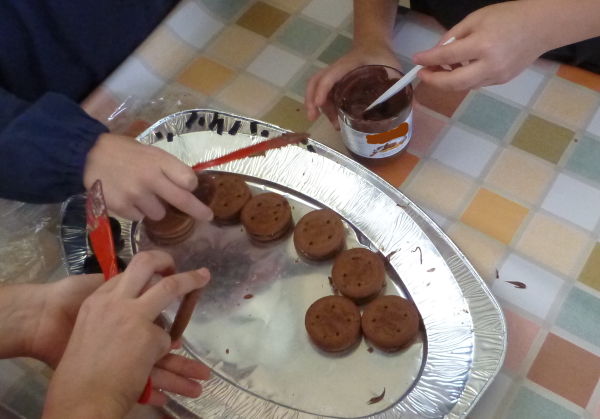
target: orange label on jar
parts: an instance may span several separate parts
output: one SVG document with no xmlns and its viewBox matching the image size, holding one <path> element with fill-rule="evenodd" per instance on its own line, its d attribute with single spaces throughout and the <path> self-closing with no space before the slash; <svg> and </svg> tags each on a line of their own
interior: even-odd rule
<svg viewBox="0 0 600 419">
<path fill-rule="evenodd" d="M 353 129 L 345 123 L 339 118 L 342 136 L 345 144 L 352 152 L 360 156 L 371 158 L 383 158 L 391 156 L 399 152 L 407 146 L 412 134 L 412 111 L 407 119 L 397 127 L 389 131 L 381 133 L 364 133 Z"/>
<path fill-rule="evenodd" d="M 405 136 L 409 131 L 409 125 L 406 121 L 399 126 L 389 131 L 383 133 L 366 135 L 368 145 L 369 144 L 384 144 L 394 139 Z"/>
</svg>

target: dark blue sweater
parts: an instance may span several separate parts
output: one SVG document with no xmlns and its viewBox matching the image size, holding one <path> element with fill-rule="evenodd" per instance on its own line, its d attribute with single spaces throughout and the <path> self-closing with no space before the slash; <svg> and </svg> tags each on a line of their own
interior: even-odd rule
<svg viewBox="0 0 600 419">
<path fill-rule="evenodd" d="M 114 70 L 149 34 L 175 4 L 177 0 L 1 0 L 0 5 L 0 197 L 36 203 L 59 202 L 74 194 L 84 191 L 82 180 L 86 156 L 100 134 L 108 131 L 105 126 L 87 115 L 78 104 Z"/>
</svg>

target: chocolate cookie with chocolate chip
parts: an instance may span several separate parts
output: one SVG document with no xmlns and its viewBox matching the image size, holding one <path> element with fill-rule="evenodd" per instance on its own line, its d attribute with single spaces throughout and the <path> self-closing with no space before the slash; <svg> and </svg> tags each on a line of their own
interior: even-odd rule
<svg viewBox="0 0 600 419">
<path fill-rule="evenodd" d="M 291 208 L 287 200 L 282 196 L 278 194 L 269 192 L 258 195 L 250 199 L 243 208 L 241 214 L 241 221 L 249 235 L 257 241 L 266 242 L 275 240 L 281 237 L 290 230 L 293 222 L 292 217 Z"/>
<path fill-rule="evenodd" d="M 322 209 L 320 210 L 312 211 L 301 218 L 294 231 L 294 244 L 299 254 L 308 259 L 315 260 L 322 260 L 330 258 L 336 255 L 343 248 L 345 236 L 343 223 L 341 217 L 336 213 L 329 209 Z"/>
<path fill-rule="evenodd" d="M 357 306 L 348 298 L 340 296 L 327 296 L 318 300 L 309 307 L 305 316 L 305 326 L 311 340 L 319 349 L 329 352 L 336 352 L 343 351 L 351 347 L 359 341 L 361 337 L 360 313 Z"/>
<path fill-rule="evenodd" d="M 215 196 L 210 205 L 214 215 L 214 221 L 220 224 L 234 224 L 238 222 L 240 217 L 241 211 L 244 206 L 250 199 L 252 195 L 250 189 L 241 176 L 230 174 L 221 174 L 215 177 L 216 188 Z"/>
<path fill-rule="evenodd" d="M 385 267 L 382 258 L 377 254 L 365 248 L 353 248 L 340 253 L 336 258 L 332 270 L 332 284 L 341 294 L 351 299 L 358 304 L 363 304 L 369 301 L 378 295 L 383 287 L 385 282 Z"/>
<path fill-rule="evenodd" d="M 363 332 L 368 340 L 376 347 L 384 351 L 393 352 L 407 347 L 417 337 L 419 330 L 419 313 L 414 303 L 399 296 L 388 295 L 380 297 L 371 302 L 364 310 L 361 323 Z"/>
</svg>

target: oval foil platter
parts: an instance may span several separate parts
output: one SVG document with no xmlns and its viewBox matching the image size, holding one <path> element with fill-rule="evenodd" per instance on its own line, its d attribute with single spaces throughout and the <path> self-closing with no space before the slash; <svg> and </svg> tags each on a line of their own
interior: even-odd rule
<svg viewBox="0 0 600 419">
<path fill-rule="evenodd" d="M 308 145 L 291 146 L 213 168 L 212 173 L 228 172 L 242 175 L 254 195 L 270 191 L 284 195 L 291 204 L 294 222 L 313 209 L 331 208 L 344 219 L 347 248 L 363 246 L 379 253 L 387 262 L 386 285 L 381 293 L 401 295 L 414 301 L 422 317 L 422 331 L 412 346 L 394 354 L 372 349 L 366 340 L 340 356 L 322 353 L 311 344 L 304 328 L 304 315 L 314 300 L 333 293 L 329 280 L 333 261 L 310 262 L 298 257 L 290 234 L 270 245 L 258 246 L 250 241 L 242 225 L 220 226 L 197 222 L 192 236 L 183 243 L 160 248 L 173 255 L 179 272 L 204 266 L 211 270 L 211 281 L 205 289 L 184 336 L 184 344 L 179 353 L 202 361 L 213 369 L 212 379 L 203 383 L 204 392 L 197 400 L 171 395 L 165 409 L 176 418 L 228 419 L 405 418 L 464 418 L 491 382 L 502 364 L 506 347 L 506 326 L 501 309 L 478 274 L 461 252 L 429 217 L 396 189 L 353 160 L 311 139 Z M 138 137 L 139 142 L 163 148 L 190 166 L 287 132 L 281 128 L 255 120 L 211 110 L 190 110 L 165 117 Z M 64 203 L 61 220 L 61 236 L 70 274 L 82 273 L 84 259 L 91 254 L 85 233 L 85 197 L 77 196 Z M 118 255 L 127 262 L 138 251 L 159 248 L 145 236 L 143 225 L 120 219 L 124 243 Z M 172 321 L 177 308 L 176 303 L 165 312 L 166 321 Z"/>
</svg>

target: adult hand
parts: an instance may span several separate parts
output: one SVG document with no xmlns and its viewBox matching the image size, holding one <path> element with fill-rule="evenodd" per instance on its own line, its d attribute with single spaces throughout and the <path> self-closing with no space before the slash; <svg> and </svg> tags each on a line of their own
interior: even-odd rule
<svg viewBox="0 0 600 419">
<path fill-rule="evenodd" d="M 306 91 L 305 106 L 310 120 L 315 120 L 320 116 L 319 107 L 328 118 L 336 130 L 340 129 L 336 111 L 330 92 L 335 84 L 351 71 L 362 66 L 369 65 L 386 65 L 397 69 L 401 69 L 401 65 L 390 47 L 384 44 L 373 44 L 366 47 L 355 47 L 346 55 L 342 57 L 330 66 L 321 70 L 317 73 L 309 80 Z"/>
<path fill-rule="evenodd" d="M 213 215 L 211 210 L 191 194 L 197 186 L 197 178 L 192 169 L 172 155 L 158 148 L 141 144 L 132 138 L 110 134 L 102 134 L 88 154 L 84 174 L 84 185 L 88 190 L 96 180 L 101 179 L 103 186 L 103 190 L 108 208 L 124 218 L 137 221 L 145 216 L 154 220 L 161 220 L 167 214 L 161 199 L 199 220 L 211 220 Z"/>
<path fill-rule="evenodd" d="M 423 82 L 445 90 L 464 90 L 505 83 L 517 76 L 536 59 L 550 48 L 544 40 L 544 26 L 542 22 L 538 22 L 539 2 L 533 1 L 512 1 L 488 6 L 472 13 L 444 35 L 437 46 L 429 50 L 415 54 L 413 58 L 414 63 L 428 67 L 421 70 L 418 75 Z M 451 71 L 441 70 L 440 65 L 449 65 L 456 68 Z M 441 45 L 453 36 L 455 41 L 447 45 Z M 464 62 L 470 62 L 465 66 L 459 66 Z"/>
<path fill-rule="evenodd" d="M 165 402 L 165 397 L 156 389 L 163 389 L 194 397 L 200 395 L 200 385 L 186 378 L 208 379 L 209 369 L 196 362 L 168 354 L 173 345 L 167 332 L 155 324 L 155 320 L 166 307 L 178 298 L 195 289 L 203 287 L 211 277 L 206 269 L 167 276 L 148 288 L 153 275 L 172 272 L 174 268 L 173 259 L 163 251 L 142 252 L 134 257 L 125 272 L 105 283 L 86 299 L 81 306 L 70 339 L 50 384 L 43 418 L 87 417 L 91 419 L 100 418 L 123 418 L 141 394 L 149 375 L 153 378 L 153 392 L 149 403 L 159 405 Z"/>
</svg>

